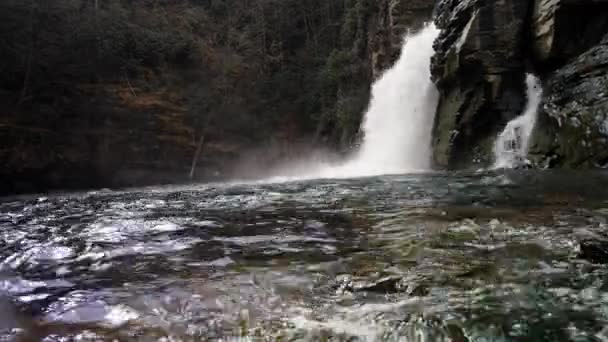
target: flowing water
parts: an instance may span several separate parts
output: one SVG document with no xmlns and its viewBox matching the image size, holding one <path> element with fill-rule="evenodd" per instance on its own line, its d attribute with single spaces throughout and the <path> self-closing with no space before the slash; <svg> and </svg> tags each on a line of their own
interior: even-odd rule
<svg viewBox="0 0 608 342">
<path fill-rule="evenodd" d="M 365 116 L 362 128 L 365 135 L 361 149 L 352 162 L 346 165 L 346 169 L 352 169 L 356 175 L 371 175 L 410 172 L 430 169 L 431 132 L 439 96 L 436 87 L 431 81 L 430 68 L 431 57 L 434 53 L 433 43 L 440 31 L 433 25 L 429 25 L 416 34 L 406 37 L 399 60 L 373 86 L 370 107 Z"/>
<path fill-rule="evenodd" d="M 0 200 L 0 340 L 7 341 L 509 341 L 605 341 L 608 337 L 608 268 L 578 258 L 578 239 L 604 236 L 608 222 L 608 174 L 523 171 L 503 173 L 405 175 L 336 180 L 317 180 L 275 184 L 219 184 L 63 194 L 41 197 L 4 198 Z"/>
<path fill-rule="evenodd" d="M 529 73 L 526 78 L 526 88 L 527 102 L 523 113 L 519 116 L 508 123 L 503 131 L 498 137 L 494 148 L 495 160 L 494 168 L 513 168 L 527 164 L 527 157 L 529 145 L 529 141 L 536 122 L 538 107 L 542 98 L 542 89 L 539 78 Z"/>
<path fill-rule="evenodd" d="M 608 268 L 582 259 L 578 250 L 581 239 L 605 239 L 608 216 L 608 174 L 597 172 L 576 173 L 525 171 L 508 171 L 471 174 L 439 173 L 352 178 L 362 176 L 420 171 L 429 169 L 430 135 L 438 94 L 430 79 L 429 64 L 438 30 L 431 25 L 406 39 L 399 61 L 376 82 L 362 129 L 365 134 L 363 145 L 351 161 L 339 166 L 326 165 L 301 170 L 281 180 L 301 178 L 292 182 L 194 185 L 0 199 L 0 340 L 5 341 L 524 341 L 608 341 Z M 528 77 L 528 107 L 522 116 L 509 123 L 496 144 L 497 167 L 511 167 L 524 160 L 541 90 L 536 79 Z"/>
<path fill-rule="evenodd" d="M 361 128 L 364 137 L 361 148 L 346 162 L 336 166 L 325 162 L 320 163 L 308 160 L 292 164 L 280 170 L 274 180 L 285 180 L 327 178 L 343 178 L 425 171 L 430 169 L 431 153 L 431 132 L 439 95 L 436 87 L 431 80 L 430 67 L 431 58 L 434 53 L 433 44 L 440 31 L 431 23 L 419 32 L 405 37 L 400 56 L 393 67 L 389 69 L 374 83 L 371 93 L 371 100 Z"/>
</svg>

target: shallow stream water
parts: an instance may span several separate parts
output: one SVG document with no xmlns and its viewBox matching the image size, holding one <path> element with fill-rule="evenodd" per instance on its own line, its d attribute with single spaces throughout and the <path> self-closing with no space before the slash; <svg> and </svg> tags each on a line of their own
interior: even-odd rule
<svg viewBox="0 0 608 342">
<path fill-rule="evenodd" d="M 75 193 L 0 199 L 0 341 L 468 341 L 608 341 L 608 268 L 579 258 L 577 241 L 608 236 L 608 173 L 514 171 L 506 173 L 403 175 L 341 180 L 320 180 L 271 184 L 216 184 Z"/>
</svg>

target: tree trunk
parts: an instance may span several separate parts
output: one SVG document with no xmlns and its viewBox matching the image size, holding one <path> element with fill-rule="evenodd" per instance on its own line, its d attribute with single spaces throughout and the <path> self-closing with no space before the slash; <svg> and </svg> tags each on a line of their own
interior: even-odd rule
<svg viewBox="0 0 608 342">
<path fill-rule="evenodd" d="M 125 79 L 131 93 L 134 97 L 137 97 L 137 94 L 132 86 L 131 82 L 130 81 L 128 76 L 125 76 Z"/>
<path fill-rule="evenodd" d="M 212 115 L 213 114 L 209 114 L 206 121 L 205 125 L 202 129 L 201 131 L 201 135 L 198 141 L 197 147 L 193 156 L 192 164 L 190 169 L 189 178 L 190 180 L 194 179 L 195 174 L 197 165 L 200 158 L 200 155 L 203 149 L 204 144 L 207 130 L 211 121 Z"/>
<path fill-rule="evenodd" d="M 30 39 L 28 49 L 28 54 L 26 62 L 26 67 L 23 82 L 22 89 L 19 101 L 19 105 L 25 101 L 27 95 L 31 74 L 33 60 L 34 48 L 35 41 L 36 39 L 34 23 L 36 0 L 32 0 L 30 10 Z"/>
<path fill-rule="evenodd" d="M 203 133 L 202 133 L 198 142 L 197 147 L 194 154 L 190 172 L 188 177 L 192 180 L 194 178 L 195 174 L 196 167 L 201 153 L 205 138 L 205 134 Z"/>
<path fill-rule="evenodd" d="M 28 54 L 26 65 L 26 69 L 25 71 L 22 89 L 19 101 L 19 105 L 25 101 L 27 94 L 28 90 L 28 86 L 31 73 L 31 67 L 33 56 L 33 48 L 30 48 Z"/>
</svg>

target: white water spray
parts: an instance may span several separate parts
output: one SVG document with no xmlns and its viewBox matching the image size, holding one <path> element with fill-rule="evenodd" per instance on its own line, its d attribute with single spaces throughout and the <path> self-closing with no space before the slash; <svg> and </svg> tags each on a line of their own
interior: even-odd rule
<svg viewBox="0 0 608 342">
<path fill-rule="evenodd" d="M 494 149 L 495 161 L 494 168 L 513 168 L 527 163 L 527 156 L 531 134 L 536 122 L 538 107 L 540 103 L 542 95 L 542 88 L 539 79 L 532 74 L 528 74 L 526 78 L 527 96 L 527 102 L 523 114 L 510 121 L 506 126 L 502 133 L 497 138 Z"/>
<path fill-rule="evenodd" d="M 307 162 L 300 163 L 295 171 L 290 172 L 290 177 L 276 177 L 271 180 L 313 178 L 342 178 L 423 171 L 430 169 L 431 149 L 431 132 L 439 95 L 430 75 L 430 61 L 434 52 L 433 43 L 440 31 L 431 23 L 420 31 L 405 38 L 400 57 L 394 66 L 385 72 L 373 85 L 370 103 L 362 125 L 364 139 L 360 150 L 347 162 L 341 165 L 318 165 L 302 169 Z"/>
</svg>

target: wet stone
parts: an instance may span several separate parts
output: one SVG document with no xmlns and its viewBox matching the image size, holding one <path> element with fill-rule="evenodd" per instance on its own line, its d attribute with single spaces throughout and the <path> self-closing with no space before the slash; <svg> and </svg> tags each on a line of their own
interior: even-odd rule
<svg viewBox="0 0 608 342">
<path fill-rule="evenodd" d="M 608 264 L 608 241 L 598 240 L 582 240 L 579 245 L 580 251 L 578 257 L 589 261 L 594 263 L 603 264 Z"/>
<path fill-rule="evenodd" d="M 404 291 L 404 287 L 402 283 L 403 278 L 399 277 L 386 277 L 378 280 L 372 283 L 366 284 L 362 284 L 354 288 L 355 291 L 363 291 L 379 293 L 395 293 Z"/>
</svg>

